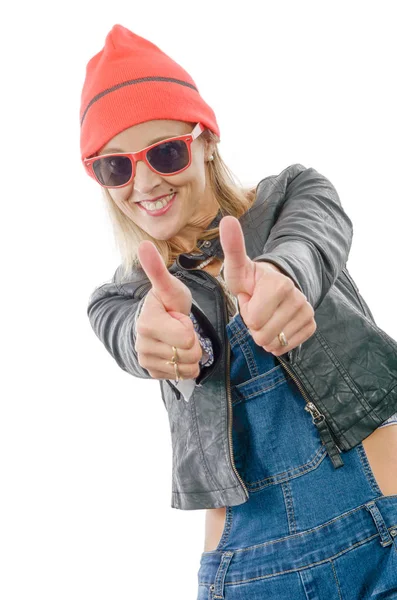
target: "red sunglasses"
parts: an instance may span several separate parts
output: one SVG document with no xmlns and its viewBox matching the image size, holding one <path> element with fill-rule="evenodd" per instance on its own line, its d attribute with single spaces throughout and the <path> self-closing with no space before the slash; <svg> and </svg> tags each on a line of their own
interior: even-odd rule
<svg viewBox="0 0 397 600">
<path fill-rule="evenodd" d="M 106 188 L 120 188 L 128 185 L 135 176 L 137 161 L 143 161 L 156 173 L 167 176 L 174 175 L 183 171 L 191 165 L 191 144 L 206 128 L 198 122 L 191 133 L 162 140 L 137 152 L 127 153 L 118 153 L 106 154 L 89 158 L 83 159 L 83 163 L 89 175 Z"/>
</svg>

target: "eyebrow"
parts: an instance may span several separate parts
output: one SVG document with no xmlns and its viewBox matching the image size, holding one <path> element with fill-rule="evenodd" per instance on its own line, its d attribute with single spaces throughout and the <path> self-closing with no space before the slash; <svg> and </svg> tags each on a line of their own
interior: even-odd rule
<svg viewBox="0 0 397 600">
<path fill-rule="evenodd" d="M 173 137 L 177 137 L 179 135 L 177 134 L 172 134 L 174 135 L 161 136 L 153 139 L 146 147 L 151 145 L 157 142 L 168 139 Z M 98 155 L 113 153 L 125 153 L 124 151 L 118 148 L 108 148 L 100 154 Z"/>
</svg>

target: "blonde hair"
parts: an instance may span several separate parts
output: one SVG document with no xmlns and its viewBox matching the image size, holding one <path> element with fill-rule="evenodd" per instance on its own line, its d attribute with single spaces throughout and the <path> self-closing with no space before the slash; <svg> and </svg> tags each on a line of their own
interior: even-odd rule
<svg viewBox="0 0 397 600">
<path fill-rule="evenodd" d="M 168 240 L 157 240 L 151 236 L 122 212 L 112 198 L 106 188 L 102 188 L 107 208 L 110 216 L 116 243 L 122 257 L 121 274 L 117 276 L 119 283 L 127 279 L 132 270 L 141 269 L 137 249 L 142 241 L 149 240 L 154 244 L 162 257 L 167 268 L 171 266 L 179 254 L 192 252 L 201 253 L 197 245 L 198 238 L 193 246 L 186 248 L 181 240 L 176 236 Z M 256 195 L 256 188 L 250 188 L 244 187 L 226 165 L 221 157 L 216 144 L 220 141 L 217 135 L 207 129 L 202 133 L 201 138 L 215 142 L 213 154 L 214 159 L 206 163 L 208 182 L 221 212 L 222 216 L 231 215 L 237 218 L 241 217 L 250 207 L 254 203 Z M 197 221 L 192 225 L 197 227 L 197 235 L 200 235 L 199 241 L 214 239 L 219 236 L 219 226 L 203 231 L 201 222 Z"/>
</svg>

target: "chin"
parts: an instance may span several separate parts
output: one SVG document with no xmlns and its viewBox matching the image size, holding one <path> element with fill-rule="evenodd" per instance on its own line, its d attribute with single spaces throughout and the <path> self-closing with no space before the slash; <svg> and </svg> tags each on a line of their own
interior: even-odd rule
<svg viewBox="0 0 397 600">
<path fill-rule="evenodd" d="M 157 232 L 155 234 L 150 232 L 148 232 L 153 238 L 159 241 L 169 241 L 177 235 L 179 234 L 175 233 L 172 233 L 171 235 L 168 233 L 162 235 Z"/>
</svg>

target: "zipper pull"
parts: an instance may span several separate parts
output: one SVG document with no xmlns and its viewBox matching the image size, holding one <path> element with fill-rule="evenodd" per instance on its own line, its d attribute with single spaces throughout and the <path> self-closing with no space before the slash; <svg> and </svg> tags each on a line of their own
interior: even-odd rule
<svg viewBox="0 0 397 600">
<path fill-rule="evenodd" d="M 311 401 L 306 403 L 305 410 L 311 414 L 313 422 L 317 428 L 320 436 L 326 448 L 334 468 L 338 468 L 344 465 L 344 463 L 340 455 L 342 450 L 337 445 L 333 438 L 333 436 L 325 418 L 325 414 L 324 416 Z"/>
<path fill-rule="evenodd" d="M 309 401 L 304 408 L 305 410 L 311 414 L 313 422 L 316 426 L 319 421 L 324 420 L 325 420 L 325 415 L 322 414 L 313 403 Z"/>
</svg>

